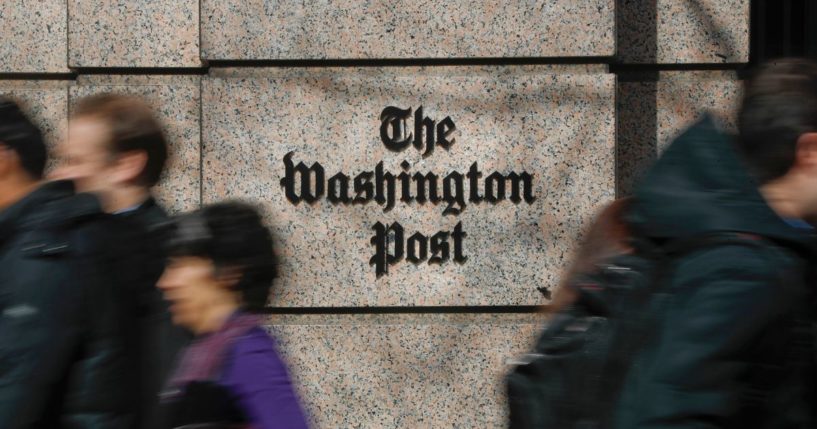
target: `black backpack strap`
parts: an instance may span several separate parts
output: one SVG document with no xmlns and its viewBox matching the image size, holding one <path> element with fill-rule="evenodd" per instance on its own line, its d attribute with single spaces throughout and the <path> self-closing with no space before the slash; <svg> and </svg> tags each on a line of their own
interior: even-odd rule
<svg viewBox="0 0 817 429">
<path fill-rule="evenodd" d="M 654 274 L 651 283 L 650 292 L 655 292 L 659 290 L 667 277 L 672 271 L 676 262 L 681 258 L 694 252 L 701 250 L 733 245 L 761 248 L 767 249 L 777 247 L 772 241 L 760 235 L 741 232 L 722 231 L 687 238 L 677 239 L 672 239 L 659 243 L 645 239 L 636 241 L 637 251 L 654 259 L 658 262 L 658 268 Z"/>
</svg>

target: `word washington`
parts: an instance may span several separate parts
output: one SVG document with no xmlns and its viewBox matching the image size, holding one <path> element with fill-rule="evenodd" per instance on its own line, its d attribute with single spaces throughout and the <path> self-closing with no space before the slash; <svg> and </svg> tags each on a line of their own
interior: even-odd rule
<svg viewBox="0 0 817 429">
<path fill-rule="evenodd" d="M 295 164 L 292 160 L 294 152 L 289 152 L 284 157 L 285 175 L 280 182 L 284 188 L 286 197 L 293 205 L 304 201 L 311 204 L 325 197 L 331 204 L 365 204 L 373 201 L 382 206 L 384 212 L 390 211 L 398 200 L 404 203 L 416 202 L 420 204 L 446 204 L 443 215 L 459 215 L 466 207 L 468 203 L 479 203 L 483 201 L 494 204 L 507 199 L 516 204 L 524 201 L 529 204 L 535 200 L 532 191 L 533 176 L 527 172 L 502 174 L 495 171 L 485 176 L 475 161 L 466 174 L 451 170 L 444 176 L 433 173 L 410 173 L 410 164 L 406 161 L 401 162 L 402 172 L 394 173 L 384 171 L 383 162 L 379 162 L 372 171 L 361 171 L 353 178 L 341 171 L 326 179 L 327 175 L 323 166 L 317 162 L 309 166 L 301 162 Z M 465 188 L 466 181 L 468 185 L 467 196 Z"/>
</svg>

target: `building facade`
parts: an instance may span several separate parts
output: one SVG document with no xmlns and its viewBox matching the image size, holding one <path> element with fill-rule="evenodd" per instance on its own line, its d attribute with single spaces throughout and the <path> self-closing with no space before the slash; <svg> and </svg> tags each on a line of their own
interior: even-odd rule
<svg viewBox="0 0 817 429">
<path fill-rule="evenodd" d="M 228 197 L 260 202 L 275 235 L 281 268 L 267 318 L 316 427 L 502 427 L 507 417 L 502 379 L 508 359 L 529 348 L 541 323 L 538 306 L 546 304 L 585 227 L 600 206 L 629 191 L 637 177 L 674 135 L 707 109 L 730 128 L 741 90 L 737 72 L 750 60 L 750 0 L 593 0 L 404 2 L 391 0 L 294 1 L 164 0 L 6 0 L 0 10 L 0 93 L 24 100 L 52 143 L 58 139 L 72 105 L 82 96 L 105 91 L 143 95 L 155 105 L 172 141 L 172 158 L 158 195 L 174 213 Z"/>
</svg>

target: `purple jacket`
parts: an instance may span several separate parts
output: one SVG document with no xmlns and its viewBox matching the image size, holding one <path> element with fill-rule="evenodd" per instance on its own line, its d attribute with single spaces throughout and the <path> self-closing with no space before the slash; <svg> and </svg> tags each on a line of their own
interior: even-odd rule
<svg viewBox="0 0 817 429">
<path fill-rule="evenodd" d="M 239 311 L 229 318 L 223 327 L 214 333 L 196 338 L 186 350 L 163 398 L 166 427 L 174 428 L 194 424 L 223 422 L 227 423 L 246 424 L 253 429 L 299 429 L 308 427 L 285 366 L 278 354 L 273 340 L 260 326 L 257 317 Z"/>
<path fill-rule="evenodd" d="M 241 406 L 251 422 L 254 429 L 272 429 L 276 428 L 299 429 L 308 427 L 305 417 L 294 390 L 284 363 L 277 353 L 274 341 L 261 327 L 254 327 L 235 343 L 227 358 L 219 383 L 226 387 L 235 394 Z"/>
</svg>

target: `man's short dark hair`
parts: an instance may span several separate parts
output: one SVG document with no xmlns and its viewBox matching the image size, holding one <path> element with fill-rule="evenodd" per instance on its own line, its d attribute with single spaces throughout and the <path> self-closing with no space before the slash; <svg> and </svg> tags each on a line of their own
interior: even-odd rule
<svg viewBox="0 0 817 429">
<path fill-rule="evenodd" d="M 196 256 L 212 260 L 216 269 L 239 268 L 242 274 L 237 289 L 242 295 L 243 304 L 250 310 L 257 310 L 265 306 L 276 274 L 276 266 L 271 233 L 264 225 L 258 210 L 249 204 L 233 201 L 209 205 L 190 213 L 178 216 L 173 223 L 167 246 L 168 256 Z"/>
<path fill-rule="evenodd" d="M 7 146 L 16 152 L 23 168 L 34 180 L 42 179 L 47 159 L 47 149 L 40 129 L 25 115 L 17 102 L 7 98 L 0 98 L 0 144 Z"/>
<path fill-rule="evenodd" d="M 146 102 L 139 98 L 132 96 L 110 93 L 105 93 L 87 97 L 80 100 L 72 111 L 72 117 L 93 117 L 103 121 L 108 125 L 111 135 L 110 148 L 114 154 L 121 154 L 133 151 L 144 151 L 147 156 L 147 163 L 139 179 L 141 183 L 147 186 L 154 186 L 159 180 L 168 157 L 168 152 L 166 139 L 160 123 L 155 117 L 151 108 Z"/>
<path fill-rule="evenodd" d="M 743 101 L 739 115 L 739 132 L 738 143 L 752 172 L 759 184 L 764 184 L 785 175 L 794 164 L 798 139 L 804 133 L 817 132 L 817 63 L 804 59 L 791 58 L 772 61 L 760 67 L 746 85 Z"/>
</svg>

